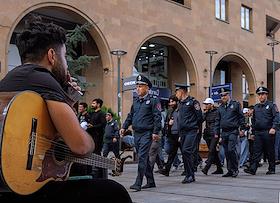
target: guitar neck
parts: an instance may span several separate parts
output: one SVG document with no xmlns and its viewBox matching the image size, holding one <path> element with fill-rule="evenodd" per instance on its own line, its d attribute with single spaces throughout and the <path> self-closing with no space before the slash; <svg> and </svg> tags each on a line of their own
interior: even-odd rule
<svg viewBox="0 0 280 203">
<path fill-rule="evenodd" d="M 70 161 L 75 163 L 79 163 L 81 164 L 94 166 L 102 168 L 107 169 L 115 170 L 116 166 L 115 161 L 99 155 L 95 154 L 91 154 L 89 157 L 81 158 L 76 157 L 72 155 L 67 155 L 65 158 L 65 160 Z"/>
</svg>

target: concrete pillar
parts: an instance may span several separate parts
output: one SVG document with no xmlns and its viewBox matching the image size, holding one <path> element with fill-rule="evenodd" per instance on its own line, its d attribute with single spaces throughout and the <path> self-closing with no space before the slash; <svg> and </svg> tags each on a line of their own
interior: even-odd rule
<svg viewBox="0 0 280 203">
<path fill-rule="evenodd" d="M 274 96 L 276 96 L 275 98 L 275 102 L 279 108 L 280 106 L 280 87 L 279 89 L 280 85 L 280 70 L 279 68 L 276 72 L 275 70 L 275 78 L 276 84 L 275 88 L 276 86 L 276 92 L 275 90 L 276 95 Z"/>
<path fill-rule="evenodd" d="M 169 51 L 168 56 L 168 85 L 172 92 L 172 94 L 175 93 L 175 89 L 174 84 L 177 83 L 187 83 L 187 81 L 186 68 L 181 56 L 180 55 L 174 47 L 171 47 L 167 50 Z"/>
<path fill-rule="evenodd" d="M 242 105 L 243 100 L 242 95 L 242 70 L 241 66 L 237 63 L 230 63 L 231 78 L 232 86 L 232 97 L 233 99 L 239 101 Z"/>
</svg>

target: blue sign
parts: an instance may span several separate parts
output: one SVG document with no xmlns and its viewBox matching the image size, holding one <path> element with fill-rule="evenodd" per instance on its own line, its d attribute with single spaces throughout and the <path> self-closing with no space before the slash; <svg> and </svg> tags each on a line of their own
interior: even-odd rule
<svg viewBox="0 0 280 203">
<path fill-rule="evenodd" d="M 221 88 L 225 88 L 230 89 L 230 96 L 232 93 L 232 83 L 228 83 L 223 85 L 212 86 L 212 89 L 211 98 L 215 101 L 213 102 L 217 102 L 221 100 L 220 93 L 219 95 L 219 91 Z"/>
<path fill-rule="evenodd" d="M 161 88 L 153 87 L 149 90 L 149 94 L 156 96 L 160 99 L 164 100 L 168 100 L 171 94 L 171 90 L 168 88 Z M 133 90 L 133 97 L 136 97 L 137 95 L 136 90 L 137 89 Z"/>
</svg>

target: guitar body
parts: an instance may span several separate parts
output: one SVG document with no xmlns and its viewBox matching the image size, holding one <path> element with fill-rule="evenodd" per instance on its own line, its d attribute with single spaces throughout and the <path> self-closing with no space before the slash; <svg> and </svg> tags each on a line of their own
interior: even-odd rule
<svg viewBox="0 0 280 203">
<path fill-rule="evenodd" d="M 30 143 L 30 137 L 31 133 L 32 119 L 37 119 L 36 135 L 41 137 L 49 140 L 53 140 L 56 132 L 49 115 L 45 101 L 41 98 L 39 94 L 30 91 L 27 91 L 16 94 L 7 105 L 2 101 L 8 101 L 7 95 L 1 93 L 0 99 L 1 101 L 1 116 L 0 123 L 1 121 L 0 148 L 1 158 L 0 167 L 2 178 L 2 182 L 11 190 L 19 194 L 25 195 L 33 193 L 38 190 L 53 178 L 42 178 L 42 166 L 46 151 L 51 148 L 51 142 L 46 142 L 38 143 L 38 138 L 36 138 L 36 143 L 34 154 L 32 158 L 31 168 L 27 170 L 28 154 Z"/>
<path fill-rule="evenodd" d="M 68 147 L 64 144 L 63 140 L 59 140 L 54 126 L 50 117 L 46 103 L 40 95 L 31 91 L 26 91 L 18 93 L 0 93 L 0 191 L 4 187 L 13 192 L 23 195 L 31 194 L 37 191 L 47 183 L 52 180 L 59 181 L 63 181 L 68 179 L 72 163 L 77 163 L 94 166 L 106 169 L 112 169 L 114 177 L 122 174 L 124 161 L 127 157 L 120 159 L 116 159 L 112 160 L 99 155 L 93 154 L 83 158 L 75 156 Z"/>
</svg>

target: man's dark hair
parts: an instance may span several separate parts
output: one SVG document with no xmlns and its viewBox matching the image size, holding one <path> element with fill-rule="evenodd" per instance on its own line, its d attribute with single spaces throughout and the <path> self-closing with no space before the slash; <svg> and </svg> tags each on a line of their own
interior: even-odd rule
<svg viewBox="0 0 280 203">
<path fill-rule="evenodd" d="M 88 106 L 87 103 L 83 102 L 79 103 L 79 105 L 81 105 L 85 108 L 89 107 Z"/>
<path fill-rule="evenodd" d="M 66 43 L 66 34 L 65 30 L 61 27 L 52 23 L 43 23 L 40 17 L 32 15 L 26 23 L 26 27 L 22 33 L 17 37 L 16 44 L 19 50 L 20 56 L 23 63 L 28 62 L 37 62 L 42 60 L 44 56 L 51 47 L 56 50 L 61 46 Z"/>
<path fill-rule="evenodd" d="M 105 114 L 108 114 L 112 116 L 113 118 L 113 113 L 110 111 L 109 111 Z"/>
<path fill-rule="evenodd" d="M 169 98 L 169 103 L 170 101 L 171 100 L 178 102 L 178 98 L 174 95 L 171 95 Z"/>
<path fill-rule="evenodd" d="M 95 102 L 100 105 L 100 109 L 101 108 L 103 104 L 103 100 L 99 98 L 97 98 L 92 101 Z"/>
</svg>

